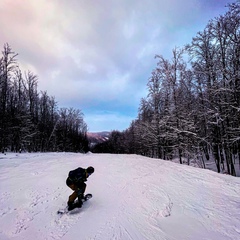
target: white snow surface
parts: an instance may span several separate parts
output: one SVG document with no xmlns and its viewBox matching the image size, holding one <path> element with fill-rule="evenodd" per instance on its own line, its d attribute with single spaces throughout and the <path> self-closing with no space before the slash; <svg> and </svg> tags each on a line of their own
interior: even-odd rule
<svg viewBox="0 0 240 240">
<path fill-rule="evenodd" d="M 0 155 L 0 239 L 29 240 L 50 240 L 54 239 L 69 240 L 147 240 L 240 240 L 240 178 L 219 174 L 209 170 L 205 170 L 161 160 L 134 155 L 57 153 L 24 153 L 20 154 L 9 153 Z M 65 207 L 68 197 L 73 192 L 64 184 L 69 171 L 78 167 L 87 167 L 94 166 L 95 172 L 88 178 L 86 193 L 93 193 L 93 198 L 83 204 L 82 209 L 76 209 L 69 213 L 61 215 L 56 214 L 58 210 Z"/>
</svg>

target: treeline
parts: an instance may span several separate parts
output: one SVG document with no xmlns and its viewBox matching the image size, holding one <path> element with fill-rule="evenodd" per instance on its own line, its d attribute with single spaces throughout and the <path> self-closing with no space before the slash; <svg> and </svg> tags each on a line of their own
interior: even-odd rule
<svg viewBox="0 0 240 240">
<path fill-rule="evenodd" d="M 88 151 L 88 141 L 86 136 L 87 126 L 84 121 L 82 112 L 79 110 L 63 108 L 58 109 L 57 104 L 54 97 L 48 96 L 47 92 L 39 92 L 37 88 L 38 82 L 37 76 L 30 72 L 26 72 L 23 74 L 18 65 L 16 60 L 17 54 L 14 53 L 8 44 L 5 44 L 0 59 L 0 149 L 3 153 L 5 150 L 16 151 L 73 151 L 84 152 Z"/>
<path fill-rule="evenodd" d="M 233 4 L 228 5 L 228 12 L 210 21 L 205 28 L 194 37 L 191 43 L 181 49 L 175 48 L 172 52 L 172 59 L 167 59 L 160 55 L 156 56 L 158 62 L 147 83 L 148 91 L 147 97 L 141 100 L 138 116 L 127 130 L 123 132 L 114 131 L 111 135 L 109 141 L 96 146 L 93 151 L 99 152 L 128 153 L 140 154 L 156 158 L 169 159 L 177 157 L 182 164 L 187 158 L 188 164 L 191 159 L 196 159 L 201 166 L 205 168 L 205 160 L 209 160 L 212 155 L 215 160 L 218 172 L 224 171 L 232 175 L 236 175 L 234 165 L 236 161 L 240 159 L 240 5 L 239 1 Z"/>
</svg>

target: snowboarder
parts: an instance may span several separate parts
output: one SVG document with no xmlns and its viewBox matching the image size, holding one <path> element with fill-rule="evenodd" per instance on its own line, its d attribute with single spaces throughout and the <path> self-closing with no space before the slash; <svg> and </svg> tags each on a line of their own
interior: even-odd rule
<svg viewBox="0 0 240 240">
<path fill-rule="evenodd" d="M 84 194 L 86 187 L 86 182 L 88 177 L 94 172 L 94 168 L 90 166 L 86 169 L 80 167 L 74 170 L 70 171 L 67 180 L 66 178 L 66 182 L 67 186 L 71 188 L 74 192 L 69 196 L 68 203 L 68 209 L 69 211 L 77 207 L 80 208 L 82 207 L 82 199 L 84 198 Z M 74 202 L 76 198 L 78 198 L 78 202 L 74 204 Z"/>
</svg>

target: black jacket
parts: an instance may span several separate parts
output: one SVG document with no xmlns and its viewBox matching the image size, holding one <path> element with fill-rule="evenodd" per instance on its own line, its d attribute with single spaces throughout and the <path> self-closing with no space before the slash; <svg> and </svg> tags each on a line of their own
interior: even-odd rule
<svg viewBox="0 0 240 240">
<path fill-rule="evenodd" d="M 86 173 L 86 169 L 84 169 L 80 167 L 74 170 L 70 171 L 68 176 L 71 181 L 75 183 L 83 182 L 87 181 Z"/>
</svg>

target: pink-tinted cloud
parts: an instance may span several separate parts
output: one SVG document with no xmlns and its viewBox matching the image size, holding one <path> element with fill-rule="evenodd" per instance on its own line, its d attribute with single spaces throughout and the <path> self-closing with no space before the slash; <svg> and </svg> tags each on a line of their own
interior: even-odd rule
<svg viewBox="0 0 240 240">
<path fill-rule="evenodd" d="M 18 53 L 21 66 L 34 71 L 39 77 L 39 90 L 47 90 L 50 95 L 54 95 L 61 106 L 77 106 L 82 109 L 94 113 L 97 101 L 97 109 L 116 111 L 126 109 L 123 115 L 136 116 L 139 102 L 141 97 L 145 97 L 146 83 L 155 64 L 154 54 L 161 54 L 168 57 L 175 46 L 181 46 L 190 42 L 197 32 L 203 29 L 207 22 L 224 11 L 227 0 L 167 0 L 150 0 L 146 1 L 128 0 L 117 1 L 103 0 L 39 0 L 35 1 L 13 0 L 0 0 L 0 46 L 8 42 L 14 51 Z"/>
</svg>

